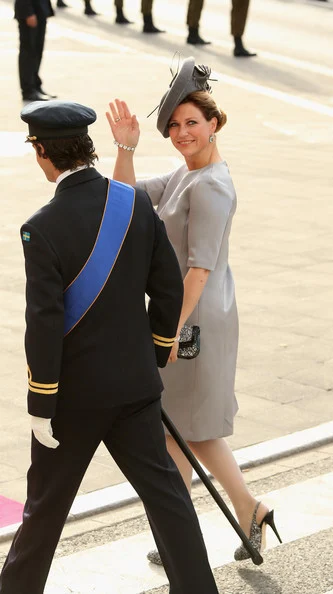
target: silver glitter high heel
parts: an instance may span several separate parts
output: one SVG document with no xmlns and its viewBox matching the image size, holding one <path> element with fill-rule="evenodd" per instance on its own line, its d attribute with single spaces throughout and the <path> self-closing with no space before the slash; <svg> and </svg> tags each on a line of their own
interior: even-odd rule
<svg viewBox="0 0 333 594">
<path fill-rule="evenodd" d="M 257 523 L 256 516 L 259 506 L 261 502 L 257 502 L 253 515 L 250 530 L 250 534 L 249 539 L 252 545 L 260 552 L 265 548 L 266 525 L 268 524 L 272 529 L 276 535 L 280 543 L 282 543 L 282 541 L 275 525 L 274 518 L 274 510 L 268 511 L 260 523 L 260 524 Z M 245 560 L 250 558 L 250 555 L 245 547 L 243 543 L 234 551 L 234 559 L 237 561 Z"/>
<path fill-rule="evenodd" d="M 147 557 L 147 559 L 152 563 L 160 566 L 164 566 L 163 565 L 159 552 L 155 549 L 148 552 Z"/>
</svg>

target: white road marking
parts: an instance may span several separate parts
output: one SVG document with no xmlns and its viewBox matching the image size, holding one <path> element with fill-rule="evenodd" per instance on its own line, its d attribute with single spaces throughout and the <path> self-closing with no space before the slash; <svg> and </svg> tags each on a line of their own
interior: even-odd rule
<svg viewBox="0 0 333 594">
<path fill-rule="evenodd" d="M 220 72 L 216 71 L 212 73 L 212 77 L 218 76 L 218 80 L 224 81 L 223 82 L 235 87 L 241 88 L 250 92 L 261 95 L 304 109 L 326 116 L 333 117 L 333 108 L 324 104 L 307 99 L 300 96 L 293 95 L 270 87 L 246 81 L 246 80 L 219 73 Z"/>
<path fill-rule="evenodd" d="M 258 50 L 258 55 L 259 59 L 263 59 L 269 61 L 290 66 L 297 69 L 329 77 L 333 77 L 333 69 L 319 64 L 298 59 L 266 51 Z M 231 52 L 234 46 L 230 42 L 213 39 L 212 42 L 215 47 L 219 47 L 227 50 Z M 179 29 L 168 27 L 168 32 L 177 37 L 184 38 L 184 31 Z"/>
<path fill-rule="evenodd" d="M 307 110 L 326 116 L 333 117 L 333 108 L 324 104 L 307 99 L 300 96 L 293 95 L 270 87 L 250 82 L 240 78 L 223 74 L 215 70 L 212 75 L 225 83 L 235 87 L 241 88 L 250 92 L 261 95 Z M 122 53 L 135 54 L 137 51 L 121 44 L 115 43 L 108 40 L 102 39 L 92 34 L 88 34 L 73 30 L 61 27 L 55 24 L 51 24 L 51 29 L 54 35 L 56 34 L 99 47 L 108 47 Z M 147 52 L 140 52 L 140 59 L 144 59 L 168 65 L 170 65 L 170 57 L 153 55 Z"/>
</svg>

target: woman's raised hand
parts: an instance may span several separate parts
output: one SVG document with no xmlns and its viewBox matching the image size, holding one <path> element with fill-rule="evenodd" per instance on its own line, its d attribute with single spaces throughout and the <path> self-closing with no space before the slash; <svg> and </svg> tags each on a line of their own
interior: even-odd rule
<svg viewBox="0 0 333 594">
<path fill-rule="evenodd" d="M 121 144 L 132 147 L 134 147 L 138 144 L 140 133 L 139 124 L 135 115 L 131 115 L 128 107 L 125 101 L 121 101 L 115 98 L 114 102 L 109 102 L 110 111 L 105 113 L 115 140 Z"/>
</svg>

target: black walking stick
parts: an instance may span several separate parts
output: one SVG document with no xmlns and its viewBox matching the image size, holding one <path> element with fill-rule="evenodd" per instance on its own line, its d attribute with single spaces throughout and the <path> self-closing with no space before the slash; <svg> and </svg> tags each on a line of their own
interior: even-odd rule
<svg viewBox="0 0 333 594">
<path fill-rule="evenodd" d="M 232 514 L 217 490 L 212 483 L 184 440 L 171 420 L 162 408 L 162 421 L 196 472 L 232 526 L 240 538 L 251 557 L 254 564 L 259 565 L 263 563 L 263 559 L 259 551 L 255 549 L 248 538 L 245 534 Z"/>
</svg>

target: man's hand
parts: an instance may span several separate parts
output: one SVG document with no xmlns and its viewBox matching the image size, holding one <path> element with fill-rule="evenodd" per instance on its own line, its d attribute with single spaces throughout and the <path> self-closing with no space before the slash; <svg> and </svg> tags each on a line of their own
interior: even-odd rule
<svg viewBox="0 0 333 594">
<path fill-rule="evenodd" d="M 31 428 L 33 432 L 36 439 L 43 445 L 49 448 L 56 449 L 59 445 L 59 441 L 52 437 L 53 436 L 53 432 L 51 424 L 51 419 L 37 417 L 31 416 Z"/>
<path fill-rule="evenodd" d="M 38 20 L 36 15 L 34 14 L 26 18 L 26 22 L 27 26 L 33 28 L 37 27 L 38 24 Z"/>
</svg>

